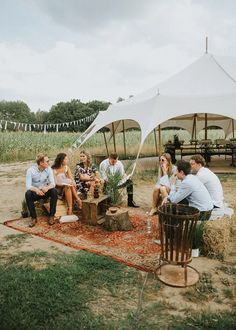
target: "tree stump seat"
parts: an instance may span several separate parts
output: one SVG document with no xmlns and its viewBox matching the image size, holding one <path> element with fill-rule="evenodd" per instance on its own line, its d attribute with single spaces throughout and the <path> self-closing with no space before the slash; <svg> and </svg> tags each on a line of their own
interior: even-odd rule
<svg viewBox="0 0 236 330">
<path fill-rule="evenodd" d="M 128 210 L 127 210 L 123 208 L 116 208 L 112 207 L 107 210 L 104 223 L 103 222 L 103 226 L 106 230 L 113 231 L 127 231 L 132 230 L 133 226 L 129 219 L 129 217 Z"/>
</svg>

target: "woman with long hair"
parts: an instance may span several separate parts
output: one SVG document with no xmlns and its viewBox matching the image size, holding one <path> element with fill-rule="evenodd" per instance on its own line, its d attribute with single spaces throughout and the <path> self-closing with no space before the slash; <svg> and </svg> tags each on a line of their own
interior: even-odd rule
<svg viewBox="0 0 236 330">
<path fill-rule="evenodd" d="M 77 190 L 81 193 L 86 196 L 87 195 L 89 191 L 93 189 L 95 185 L 99 186 L 100 182 L 100 179 L 96 176 L 98 176 L 98 172 L 96 167 L 91 162 L 91 157 L 90 155 L 87 151 L 83 150 L 81 151 L 80 152 L 80 162 L 76 165 L 75 174 L 74 176 L 76 184 Z"/>
<path fill-rule="evenodd" d="M 169 194 L 171 186 L 171 180 L 173 176 L 174 178 L 176 171 L 176 167 L 172 164 L 171 159 L 171 155 L 168 153 L 163 153 L 160 157 L 159 161 L 158 178 L 157 182 L 154 188 L 152 197 L 153 199 L 152 208 L 149 214 L 153 215 L 157 213 L 157 207 L 161 199 L 164 199 Z"/>
<path fill-rule="evenodd" d="M 75 180 L 74 182 L 73 177 L 70 169 L 68 165 L 69 160 L 68 159 L 67 154 L 63 153 L 59 153 L 56 157 L 56 158 L 52 167 L 56 185 L 56 187 L 58 191 L 58 198 L 61 199 L 65 199 L 67 203 L 68 209 L 67 214 L 72 216 L 73 212 L 73 202 L 76 201 L 78 208 L 82 208 L 82 202 L 78 195 L 77 194 Z"/>
</svg>

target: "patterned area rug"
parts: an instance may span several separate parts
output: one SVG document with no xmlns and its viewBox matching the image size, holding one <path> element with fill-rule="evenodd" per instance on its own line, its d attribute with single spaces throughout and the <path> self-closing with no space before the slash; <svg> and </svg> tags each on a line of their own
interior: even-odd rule
<svg viewBox="0 0 236 330">
<path fill-rule="evenodd" d="M 29 222 L 29 218 L 23 219 L 9 220 L 5 222 L 6 226 L 16 229 L 20 231 L 39 236 L 74 248 L 79 250 L 83 250 L 105 256 L 109 256 L 115 260 L 145 271 L 153 271 L 157 268 L 160 250 L 160 246 L 153 241 L 158 238 L 157 227 L 157 217 L 151 217 L 151 234 L 147 234 L 147 217 L 144 210 L 140 209 L 129 209 L 129 216 L 133 226 L 132 231 L 121 231 L 111 232 L 107 231 L 101 226 L 90 226 L 78 221 L 71 223 L 56 224 L 52 226 L 47 225 L 47 217 L 40 217 L 35 227 L 31 228 L 28 227 Z"/>
</svg>

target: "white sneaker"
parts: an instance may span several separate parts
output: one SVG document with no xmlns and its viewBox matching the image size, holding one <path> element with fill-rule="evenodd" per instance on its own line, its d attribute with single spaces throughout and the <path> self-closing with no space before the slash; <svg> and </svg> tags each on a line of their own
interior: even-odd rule
<svg viewBox="0 0 236 330">
<path fill-rule="evenodd" d="M 156 208 L 158 207 L 154 207 L 154 209 L 153 207 L 149 213 L 150 216 L 152 216 L 156 214 L 157 214 L 158 209 Z"/>
</svg>

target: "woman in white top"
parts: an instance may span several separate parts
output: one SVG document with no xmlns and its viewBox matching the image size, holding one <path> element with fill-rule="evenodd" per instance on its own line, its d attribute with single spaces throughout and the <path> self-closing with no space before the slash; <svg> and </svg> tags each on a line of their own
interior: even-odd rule
<svg viewBox="0 0 236 330">
<path fill-rule="evenodd" d="M 76 189 L 76 185 L 73 179 L 70 168 L 68 166 L 68 160 L 69 162 L 67 155 L 64 153 L 59 153 L 56 157 L 56 158 L 52 167 L 55 180 L 56 187 L 58 191 L 58 198 L 61 199 L 65 199 L 67 203 L 68 209 L 67 214 L 72 216 L 73 212 L 72 210 L 73 206 L 73 201 L 76 201 L 79 208 L 83 207 L 82 206 L 82 202 L 80 198 L 78 197 Z"/>
<path fill-rule="evenodd" d="M 168 195 L 170 191 L 172 178 L 175 176 L 176 171 L 176 167 L 172 164 L 171 159 L 171 155 L 168 153 L 163 153 L 160 157 L 159 161 L 158 178 L 158 179 L 153 191 L 153 201 L 152 208 L 149 214 L 153 215 L 157 213 L 157 207 L 160 201 L 160 199 L 164 199 Z"/>
</svg>

